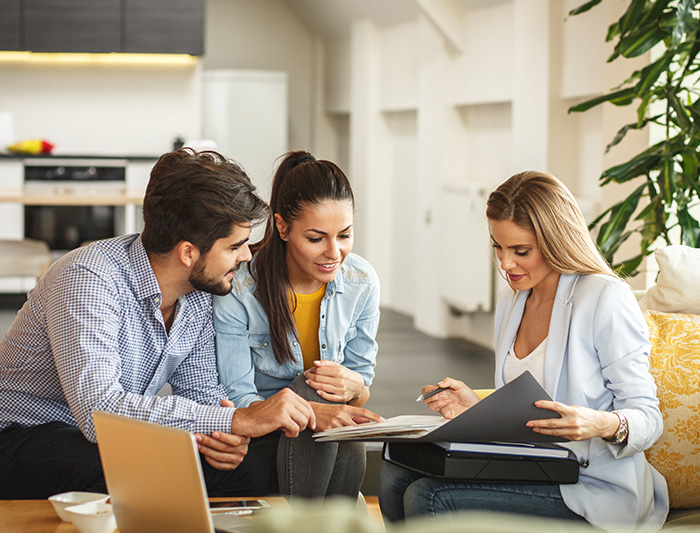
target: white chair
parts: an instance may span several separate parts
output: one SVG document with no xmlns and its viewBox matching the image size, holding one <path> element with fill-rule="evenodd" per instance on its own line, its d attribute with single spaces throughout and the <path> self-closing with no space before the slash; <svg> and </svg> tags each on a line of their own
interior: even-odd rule
<svg viewBox="0 0 700 533">
<path fill-rule="evenodd" d="M 49 248 L 45 242 L 31 239 L 26 239 L 22 240 L 0 240 L 0 277 L 33 277 L 38 279 L 48 268 L 53 263 L 53 258 Z"/>
</svg>

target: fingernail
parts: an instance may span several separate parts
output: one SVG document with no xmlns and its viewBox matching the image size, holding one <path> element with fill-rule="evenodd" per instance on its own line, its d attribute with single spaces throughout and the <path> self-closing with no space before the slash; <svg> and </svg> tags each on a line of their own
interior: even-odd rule
<svg viewBox="0 0 700 533">
<path fill-rule="evenodd" d="M 307 385 L 311 383 L 310 382 L 307 378 L 307 380 L 305 380 L 305 382 Z"/>
</svg>

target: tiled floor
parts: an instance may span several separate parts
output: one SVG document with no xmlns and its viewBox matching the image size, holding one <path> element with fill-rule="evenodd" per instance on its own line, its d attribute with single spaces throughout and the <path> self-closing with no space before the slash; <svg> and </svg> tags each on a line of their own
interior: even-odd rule
<svg viewBox="0 0 700 533">
<path fill-rule="evenodd" d="M 375 379 L 371 388 L 371 396 L 366 407 L 385 417 L 395 416 L 403 414 L 430 414 L 424 404 L 415 401 L 423 385 L 435 383 L 447 376 L 453 377 L 464 381 L 473 388 L 493 388 L 493 354 L 491 350 L 481 347 L 462 339 L 437 339 L 419 332 L 413 328 L 412 319 L 408 316 L 383 308 L 377 339 L 379 346 Z"/>
</svg>

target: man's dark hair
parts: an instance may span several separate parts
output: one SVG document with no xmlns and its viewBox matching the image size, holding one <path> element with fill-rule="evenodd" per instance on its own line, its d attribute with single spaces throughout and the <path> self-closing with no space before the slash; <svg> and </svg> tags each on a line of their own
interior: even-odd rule
<svg viewBox="0 0 700 533">
<path fill-rule="evenodd" d="M 239 164 L 213 151 L 196 152 L 190 148 L 184 148 L 164 154 L 153 167 L 143 203 L 144 229 L 142 235 L 143 244 L 147 251 L 158 254 L 169 253 L 180 241 L 188 241 L 197 247 L 202 255 L 206 254 L 217 240 L 231 235 L 234 225 L 254 225 L 263 221 L 269 211 L 267 204 L 254 193 L 255 187 Z"/>
</svg>

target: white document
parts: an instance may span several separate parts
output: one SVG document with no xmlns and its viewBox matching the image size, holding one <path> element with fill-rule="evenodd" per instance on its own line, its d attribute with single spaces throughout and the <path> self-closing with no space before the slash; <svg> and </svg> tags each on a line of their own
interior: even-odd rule
<svg viewBox="0 0 700 533">
<path fill-rule="evenodd" d="M 363 440 L 369 438 L 394 437 L 409 438 L 420 438 L 449 421 L 439 415 L 402 415 L 387 419 L 383 422 L 373 422 L 352 426 L 347 426 L 314 433 L 313 437 L 319 442 L 343 440 Z"/>
</svg>

